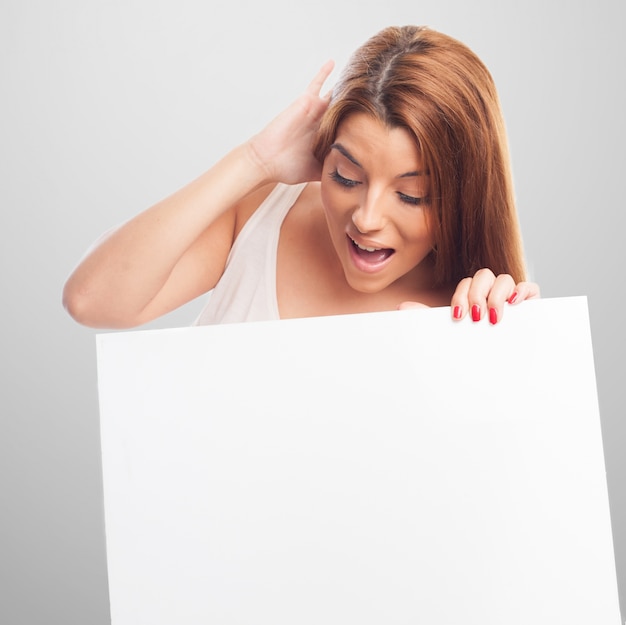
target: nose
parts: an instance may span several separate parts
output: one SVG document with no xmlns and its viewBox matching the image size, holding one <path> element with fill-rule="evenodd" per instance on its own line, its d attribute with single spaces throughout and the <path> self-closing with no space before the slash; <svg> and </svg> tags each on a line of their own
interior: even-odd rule
<svg viewBox="0 0 626 625">
<path fill-rule="evenodd" d="M 375 195 L 370 192 L 363 196 L 359 205 L 354 210 L 352 214 L 352 221 L 358 231 L 362 234 L 379 231 L 383 229 L 386 221 L 384 203 L 384 198 L 379 195 Z"/>
</svg>

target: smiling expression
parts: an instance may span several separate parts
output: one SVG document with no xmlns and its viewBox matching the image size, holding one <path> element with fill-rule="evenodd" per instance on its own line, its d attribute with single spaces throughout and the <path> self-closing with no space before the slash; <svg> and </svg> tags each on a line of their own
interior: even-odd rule
<svg viewBox="0 0 626 625">
<path fill-rule="evenodd" d="M 379 292 L 394 284 L 414 285 L 415 290 L 430 280 L 430 269 L 420 265 L 433 249 L 434 239 L 429 224 L 429 178 L 414 140 L 406 129 L 398 127 L 390 128 L 368 114 L 356 113 L 346 118 L 339 126 L 336 137 L 323 163 L 321 194 L 329 233 L 349 285 L 355 290 L 366 293 Z"/>
</svg>

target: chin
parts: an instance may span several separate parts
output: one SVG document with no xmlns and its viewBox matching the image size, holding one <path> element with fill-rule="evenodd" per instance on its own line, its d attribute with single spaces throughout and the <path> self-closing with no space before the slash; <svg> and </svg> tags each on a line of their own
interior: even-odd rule
<svg viewBox="0 0 626 625">
<path fill-rule="evenodd" d="M 346 280 L 349 286 L 354 290 L 360 293 L 367 294 L 375 294 L 382 291 L 390 285 L 387 282 L 376 279 L 360 277 L 356 278 L 346 275 Z"/>
</svg>

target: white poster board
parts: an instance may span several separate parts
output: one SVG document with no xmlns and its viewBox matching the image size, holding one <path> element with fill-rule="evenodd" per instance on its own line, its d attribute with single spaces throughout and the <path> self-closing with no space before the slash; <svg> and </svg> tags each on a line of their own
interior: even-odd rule
<svg viewBox="0 0 626 625">
<path fill-rule="evenodd" d="M 451 322 L 449 309 L 431 309 L 270 322 L 103 334 L 97 337 L 106 529 L 112 625 L 248 625 L 445 624 L 620 625 L 620 619 L 600 424 L 586 298 L 538 300 L 507 308 L 501 324 Z"/>
</svg>

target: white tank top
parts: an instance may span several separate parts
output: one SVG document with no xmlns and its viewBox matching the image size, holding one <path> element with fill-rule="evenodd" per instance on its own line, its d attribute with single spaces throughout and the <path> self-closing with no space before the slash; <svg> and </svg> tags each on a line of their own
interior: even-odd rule
<svg viewBox="0 0 626 625">
<path fill-rule="evenodd" d="M 276 291 L 276 271 L 277 253 L 280 230 L 285 217 L 306 185 L 306 183 L 291 186 L 279 183 L 248 220 L 237 237 L 230 251 L 223 275 L 209 295 L 209 300 L 194 323 L 196 325 L 272 320 L 280 319 Z"/>
</svg>

